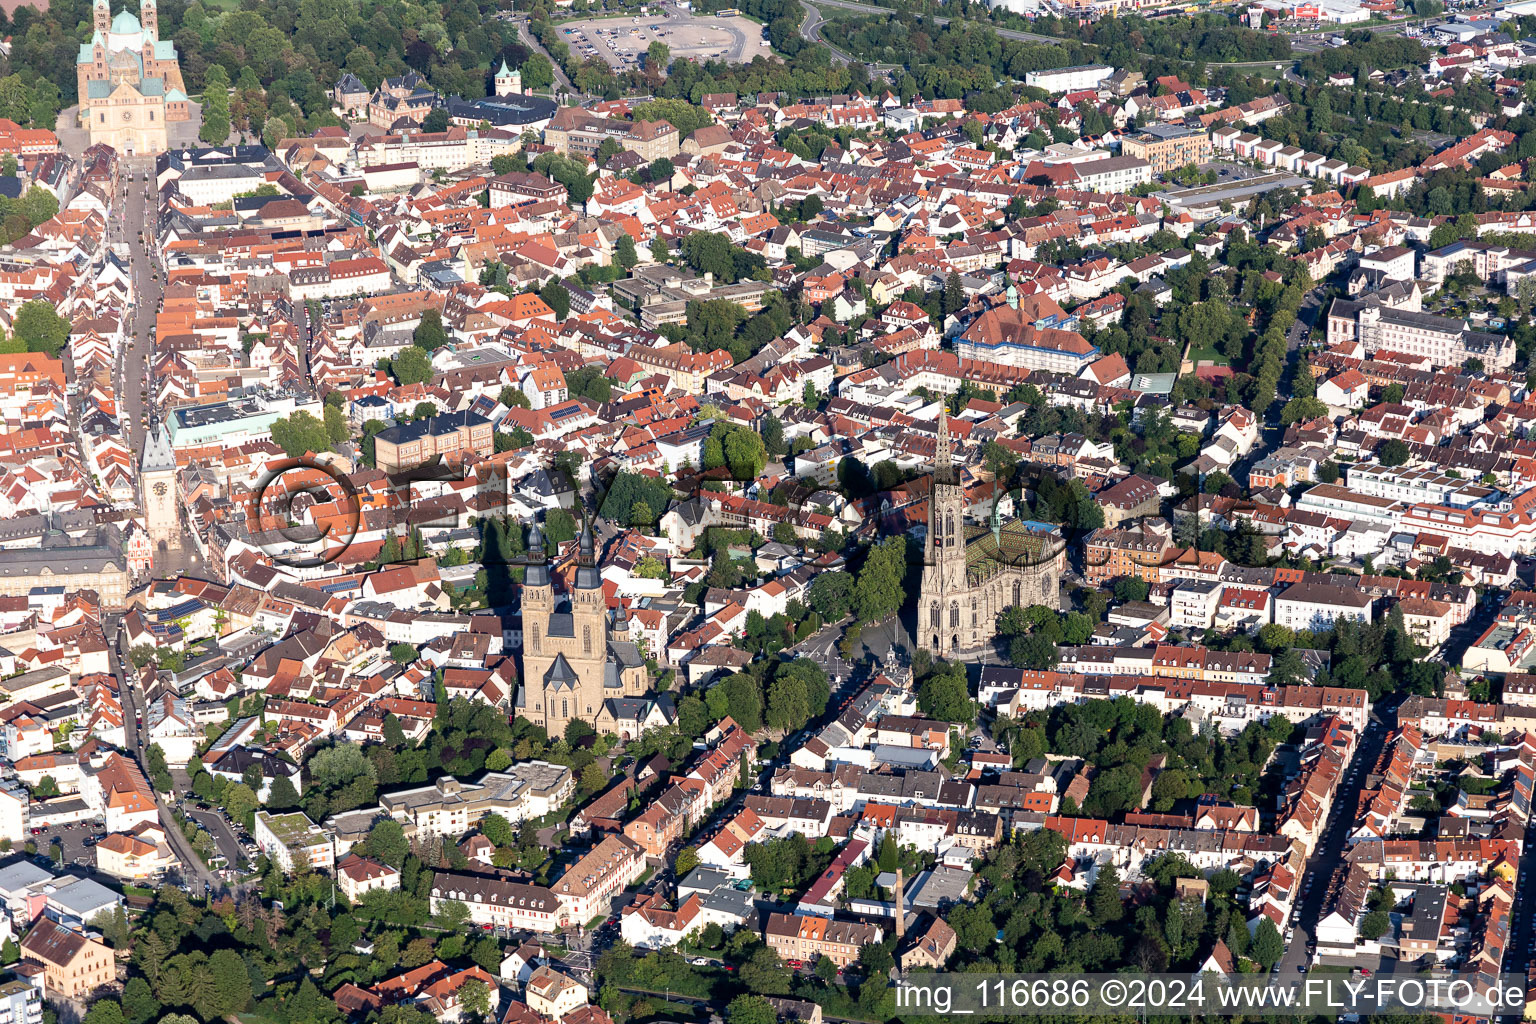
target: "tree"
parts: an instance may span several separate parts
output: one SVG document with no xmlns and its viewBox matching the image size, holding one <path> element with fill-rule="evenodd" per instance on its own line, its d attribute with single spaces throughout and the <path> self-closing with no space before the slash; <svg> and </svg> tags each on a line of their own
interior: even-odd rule
<svg viewBox="0 0 1536 1024">
<path fill-rule="evenodd" d="M 254 826 L 254 811 L 260 806 L 260 802 L 254 790 L 243 782 L 226 787 L 224 798 L 224 809 L 231 819 L 242 823 L 248 831 Z"/>
<path fill-rule="evenodd" d="M 1273 922 L 1267 917 L 1263 917 L 1254 933 L 1250 954 L 1267 971 L 1280 960 L 1284 953 L 1284 942 Z"/>
<path fill-rule="evenodd" d="M 765 995 L 781 995 L 790 992 L 789 976 L 778 954 L 766 946 L 758 946 L 739 970 L 739 979 L 752 992 Z"/>
<path fill-rule="evenodd" d="M 1392 467 L 1402 465 L 1408 461 L 1411 453 L 1405 442 L 1394 438 L 1387 441 L 1378 448 L 1375 453 L 1378 461 L 1384 466 Z"/>
<path fill-rule="evenodd" d="M 552 549 L 565 542 L 575 539 L 577 535 L 576 521 L 569 512 L 561 508 L 553 508 L 546 511 L 543 531 L 547 546 Z"/>
<path fill-rule="evenodd" d="M 205 1007 L 209 1012 L 202 1014 L 209 1020 L 244 1011 L 249 1005 L 252 994 L 251 978 L 241 954 L 229 949 L 223 949 L 212 954 L 208 959 L 209 997 Z"/>
<path fill-rule="evenodd" d="M 477 1021 L 484 1021 L 490 1012 L 489 989 L 486 983 L 478 978 L 470 978 L 460 987 L 459 998 L 462 1009 Z"/>
<path fill-rule="evenodd" d="M 883 943 L 868 942 L 861 946 L 859 956 L 859 963 L 868 978 L 886 978 L 894 966 L 894 960 L 890 951 Z"/>
<path fill-rule="evenodd" d="M 83 1018 L 84 1024 L 126 1024 L 126 1018 L 122 1006 L 109 1000 L 102 999 L 94 1002 Z"/>
<path fill-rule="evenodd" d="M 975 721 L 975 706 L 970 697 L 966 671 L 963 665 L 952 663 L 944 663 L 925 678 L 918 686 L 918 707 L 925 714 L 940 721 L 969 724 Z"/>
<path fill-rule="evenodd" d="M 159 1003 L 155 998 L 148 982 L 142 977 L 134 976 L 129 979 L 125 985 L 121 1002 L 127 1024 L 146 1024 L 157 1017 L 161 1008 Z"/>
<path fill-rule="evenodd" d="M 433 351 L 447 344 L 448 336 L 442 322 L 441 312 L 435 308 L 429 308 L 422 313 L 421 318 L 413 333 L 413 342 L 415 346 L 429 352 Z"/>
<path fill-rule="evenodd" d="M 299 794 L 293 783 L 287 775 L 278 774 L 269 787 L 266 807 L 270 810 L 285 810 L 297 807 L 299 803 Z"/>
<path fill-rule="evenodd" d="M 659 234 L 652 238 L 649 248 L 652 260 L 657 263 L 665 263 L 669 262 L 671 254 L 665 238 Z"/>
<path fill-rule="evenodd" d="M 553 310 L 557 319 L 563 321 L 569 316 L 570 308 L 570 293 L 559 281 L 551 280 L 542 287 L 538 292 L 539 297 Z"/>
<path fill-rule="evenodd" d="M 433 371 L 431 363 L 426 351 L 414 345 L 402 349 L 391 362 L 391 370 L 400 384 L 405 385 L 425 383 L 431 379 Z"/>
<path fill-rule="evenodd" d="M 727 1024 L 776 1024 L 777 1016 L 772 1004 L 762 995 L 743 994 L 734 998 L 727 1007 L 725 1017 Z"/>
<path fill-rule="evenodd" d="M 323 414 L 323 423 L 332 449 L 348 440 L 352 434 L 346 418 L 339 407 L 329 404 L 324 407 Z"/>
<path fill-rule="evenodd" d="M 322 452 L 331 450 L 332 441 L 331 434 L 324 421 L 305 410 L 297 410 L 287 417 L 274 420 L 270 428 L 272 439 L 289 457 L 297 457 L 309 452 Z"/>
<path fill-rule="evenodd" d="M 951 270 L 946 277 L 942 293 L 941 308 L 946 317 L 960 310 L 965 304 L 966 300 L 961 280 L 957 271 Z"/>
<path fill-rule="evenodd" d="M 634 240 L 629 234 L 621 234 L 615 246 L 614 261 L 623 269 L 628 271 L 638 264 L 639 259 Z"/>
<path fill-rule="evenodd" d="M 1379 938 L 1390 929 L 1390 917 L 1386 910 L 1377 909 L 1369 912 L 1359 921 L 1358 930 L 1360 937 L 1367 940 L 1374 940 Z"/>
<path fill-rule="evenodd" d="M 303 798 L 312 818 L 322 817 L 367 805 L 373 801 L 376 791 L 377 772 L 373 764 L 355 743 L 339 743 L 315 753 L 309 762 L 310 782 Z"/>
<path fill-rule="evenodd" d="M 451 124 L 446 108 L 438 107 L 431 110 L 422 121 L 422 130 L 426 132 L 443 132 L 448 130 Z"/>
<path fill-rule="evenodd" d="M 403 866 L 407 856 L 410 852 L 410 844 L 400 823 L 390 818 L 384 818 L 373 826 L 363 844 L 366 848 L 363 852 L 398 870 Z"/>
<path fill-rule="evenodd" d="M 835 622 L 843 618 L 853 609 L 855 579 L 850 573 L 839 571 L 819 573 L 812 582 L 807 595 L 808 605 L 826 622 Z"/>
<path fill-rule="evenodd" d="M 906 541 L 903 536 L 889 537 L 872 547 L 859 574 L 855 588 L 855 604 L 859 617 L 866 622 L 879 620 L 895 613 L 905 601 L 903 582 L 906 571 Z"/>
<path fill-rule="evenodd" d="M 669 61 L 670 52 L 669 47 L 657 40 L 650 43 L 646 52 L 645 64 L 647 68 L 653 68 L 659 71 L 665 71 Z"/>
<path fill-rule="evenodd" d="M 51 358 L 57 358 L 60 351 L 68 341 L 70 326 L 69 321 L 60 315 L 50 303 L 40 299 L 29 301 L 21 306 L 14 318 L 13 335 L 26 343 L 28 351 L 44 353 Z"/>
<path fill-rule="evenodd" d="M 418 649 L 413 645 L 401 642 L 390 646 L 390 656 L 396 663 L 403 666 L 408 665 L 416 661 L 419 655 Z"/>
<path fill-rule="evenodd" d="M 678 853 L 675 860 L 675 876 L 679 879 L 685 878 L 699 864 L 699 860 L 696 847 L 690 845 L 682 848 Z"/>
</svg>

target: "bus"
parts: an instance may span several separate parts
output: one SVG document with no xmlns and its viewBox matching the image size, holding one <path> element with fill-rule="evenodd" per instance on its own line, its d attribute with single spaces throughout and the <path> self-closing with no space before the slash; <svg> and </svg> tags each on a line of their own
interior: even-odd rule
<svg viewBox="0 0 1536 1024">
<path fill-rule="evenodd" d="M 733 8 L 727 8 L 715 12 L 718 17 L 735 17 L 740 15 L 740 10 Z"/>
</svg>

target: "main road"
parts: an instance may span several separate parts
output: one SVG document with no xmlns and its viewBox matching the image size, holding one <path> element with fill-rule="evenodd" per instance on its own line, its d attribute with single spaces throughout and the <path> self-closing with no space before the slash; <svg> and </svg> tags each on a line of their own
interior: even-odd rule
<svg viewBox="0 0 1536 1024">
<path fill-rule="evenodd" d="M 153 330 L 163 291 L 156 258 L 152 248 L 156 236 L 154 217 L 159 202 L 150 198 L 155 195 L 154 159 L 147 156 L 124 159 L 119 191 L 120 215 L 115 226 L 116 239 L 127 246 L 134 303 L 118 362 L 116 388 L 120 415 L 128 442 L 136 457 L 142 452 L 149 410 L 148 391 L 149 387 L 148 360 L 154 345 Z"/>
<path fill-rule="evenodd" d="M 558 86 L 567 92 L 574 93 L 579 92 L 561 67 L 538 40 L 534 38 L 528 28 L 528 22 L 522 18 L 513 18 L 520 41 L 531 51 L 539 53 L 549 60 L 553 70 L 553 76 Z"/>
</svg>

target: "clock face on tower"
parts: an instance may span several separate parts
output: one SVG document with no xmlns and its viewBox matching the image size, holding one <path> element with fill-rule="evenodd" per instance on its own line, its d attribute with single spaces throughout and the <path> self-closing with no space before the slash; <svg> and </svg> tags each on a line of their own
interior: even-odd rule
<svg viewBox="0 0 1536 1024">
<path fill-rule="evenodd" d="M 168 490 L 168 487 L 166 483 L 162 481 L 154 484 L 152 489 L 154 494 L 158 497 L 164 497 Z"/>
</svg>

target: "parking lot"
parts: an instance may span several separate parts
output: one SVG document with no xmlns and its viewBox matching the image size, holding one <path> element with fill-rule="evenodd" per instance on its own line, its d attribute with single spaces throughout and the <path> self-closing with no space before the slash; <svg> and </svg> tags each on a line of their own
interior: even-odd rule
<svg viewBox="0 0 1536 1024">
<path fill-rule="evenodd" d="M 51 856 L 53 846 L 56 842 L 64 847 L 64 865 L 76 865 L 94 868 L 95 862 L 94 840 L 104 832 L 103 827 L 94 821 L 84 821 L 41 829 L 37 834 L 29 835 L 30 839 L 36 843 L 39 855 Z"/>
<path fill-rule="evenodd" d="M 1260 176 L 1269 173 L 1268 169 L 1261 169 L 1233 162 L 1221 160 L 1212 160 L 1198 165 L 1200 171 L 1215 170 L 1218 175 L 1218 184 Z"/>
<path fill-rule="evenodd" d="M 594 19 L 565 23 L 559 27 L 560 39 L 582 58 L 595 57 L 620 70 L 641 66 L 648 46 L 659 41 L 668 47 L 671 59 L 722 60 L 729 62 L 749 62 L 758 56 L 768 56 L 770 49 L 760 25 L 742 17 L 727 18 L 670 14 L 653 14 L 643 17 Z"/>
</svg>

